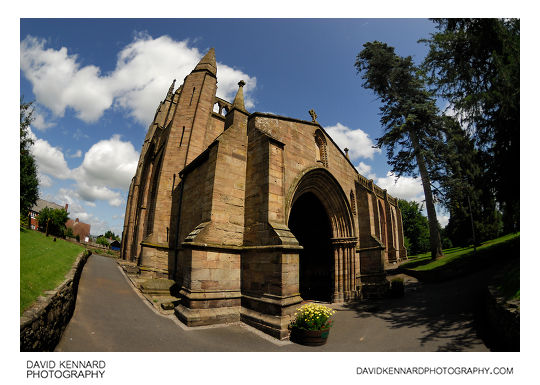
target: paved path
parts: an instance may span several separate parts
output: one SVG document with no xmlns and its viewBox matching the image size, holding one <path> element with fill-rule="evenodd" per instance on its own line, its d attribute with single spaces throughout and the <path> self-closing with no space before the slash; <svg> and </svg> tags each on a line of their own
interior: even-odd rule
<svg viewBox="0 0 540 385">
<path fill-rule="evenodd" d="M 319 347 L 307 347 L 288 342 L 277 341 L 240 323 L 228 326 L 187 328 L 173 316 L 168 317 L 157 313 L 150 304 L 139 296 L 122 272 L 114 259 L 98 255 L 91 255 L 81 276 L 75 312 L 58 345 L 56 351 L 215 351 L 377 351 L 488 351 L 486 347 L 473 330 L 472 314 L 475 305 L 469 291 L 474 288 L 475 277 L 434 285 L 408 286 L 405 298 L 399 299 L 339 306 L 333 305 L 337 312 L 327 345 Z"/>
</svg>

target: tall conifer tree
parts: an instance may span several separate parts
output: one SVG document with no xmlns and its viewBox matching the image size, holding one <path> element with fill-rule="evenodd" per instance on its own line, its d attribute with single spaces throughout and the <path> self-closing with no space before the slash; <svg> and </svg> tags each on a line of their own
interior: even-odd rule
<svg viewBox="0 0 540 385">
<path fill-rule="evenodd" d="M 431 151 L 441 140 L 439 127 L 440 121 L 434 99 L 425 87 L 424 82 L 413 62 L 411 57 L 401 57 L 394 53 L 394 48 L 382 42 L 375 41 L 364 44 L 364 49 L 357 55 L 355 66 L 364 80 L 363 86 L 373 90 L 382 102 L 380 120 L 384 130 L 384 135 L 377 139 L 377 146 L 387 148 L 388 163 L 392 166 L 392 171 L 398 178 L 402 175 L 416 175 L 418 169 L 424 192 L 430 232 L 431 257 L 434 259 L 443 255 L 431 183 L 430 173 L 434 167 L 436 155 Z"/>
</svg>

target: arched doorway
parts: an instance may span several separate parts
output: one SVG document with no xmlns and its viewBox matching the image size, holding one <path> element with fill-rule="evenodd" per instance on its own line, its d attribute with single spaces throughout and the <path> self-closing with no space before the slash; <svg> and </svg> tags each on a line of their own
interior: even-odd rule
<svg viewBox="0 0 540 385">
<path fill-rule="evenodd" d="M 355 298 L 357 293 L 356 278 L 359 274 L 359 263 L 355 248 L 357 243 L 353 223 L 353 219 L 347 197 L 336 178 L 326 168 L 316 167 L 307 170 L 298 176 L 296 182 L 292 184 L 289 194 L 291 198 L 288 202 L 286 210 L 289 214 L 288 226 L 304 249 L 300 254 L 299 283 L 302 298 L 326 301 L 337 302 Z"/>
<path fill-rule="evenodd" d="M 300 294 L 303 299 L 310 300 L 331 301 L 333 291 L 333 250 L 331 241 L 332 230 L 329 218 L 324 207 L 318 198 L 312 192 L 306 192 L 297 199 L 292 207 L 289 219 L 289 228 L 303 247 L 299 257 L 299 278 Z"/>
</svg>

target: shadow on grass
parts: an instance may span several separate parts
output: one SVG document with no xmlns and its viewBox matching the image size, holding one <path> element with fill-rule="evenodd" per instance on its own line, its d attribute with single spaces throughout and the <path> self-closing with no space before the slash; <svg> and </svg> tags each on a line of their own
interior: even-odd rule
<svg viewBox="0 0 540 385">
<path fill-rule="evenodd" d="M 346 306 L 356 312 L 358 318 L 377 317 L 385 321 L 392 329 L 402 329 L 405 334 L 409 328 L 418 328 L 422 331 L 418 342 L 422 345 L 437 341 L 439 345 L 438 351 L 460 351 L 469 350 L 483 343 L 476 332 L 475 323 L 475 313 L 480 307 L 484 288 L 491 275 L 491 269 L 487 269 L 481 272 L 450 281 L 434 284 L 410 284 L 406 286 L 404 298 L 395 299 L 371 300 L 372 301 L 351 303 Z"/>
</svg>

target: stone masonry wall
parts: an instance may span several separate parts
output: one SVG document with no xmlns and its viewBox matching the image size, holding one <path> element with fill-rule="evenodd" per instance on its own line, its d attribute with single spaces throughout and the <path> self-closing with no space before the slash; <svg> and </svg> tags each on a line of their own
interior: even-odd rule
<svg viewBox="0 0 540 385">
<path fill-rule="evenodd" d="M 86 250 L 79 255 L 65 279 L 55 290 L 45 292 L 46 297 L 39 297 L 37 302 L 24 312 L 20 321 L 20 350 L 25 352 L 30 351 L 53 351 L 60 339 L 64 330 L 72 317 L 75 305 L 80 277 L 84 266 L 91 252 Z"/>
</svg>

